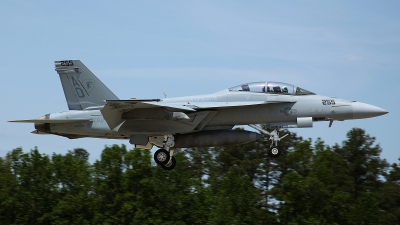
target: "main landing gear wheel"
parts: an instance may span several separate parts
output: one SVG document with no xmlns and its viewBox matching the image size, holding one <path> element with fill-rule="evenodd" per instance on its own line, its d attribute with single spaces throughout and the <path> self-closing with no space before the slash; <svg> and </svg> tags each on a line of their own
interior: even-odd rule
<svg viewBox="0 0 400 225">
<path fill-rule="evenodd" d="M 164 138 L 162 148 L 158 150 L 154 153 L 154 161 L 159 165 L 165 170 L 171 170 L 175 168 L 176 164 L 176 160 L 173 156 L 174 152 L 174 149 L 170 149 L 174 146 L 174 136 L 171 134 L 166 134 L 168 135 L 164 135 Z"/>
<path fill-rule="evenodd" d="M 281 152 L 277 146 L 274 146 L 270 148 L 268 152 L 268 155 L 272 157 L 279 157 L 281 153 Z"/>
<path fill-rule="evenodd" d="M 165 165 L 161 164 L 160 164 L 163 169 L 166 170 L 170 170 L 174 169 L 176 165 L 176 161 L 175 157 L 172 156 L 170 159 L 170 161 L 166 164 Z"/>
<path fill-rule="evenodd" d="M 158 164 L 163 166 L 163 165 L 168 163 L 170 160 L 170 153 L 165 149 L 161 149 L 157 150 L 154 154 L 154 161 Z"/>
</svg>

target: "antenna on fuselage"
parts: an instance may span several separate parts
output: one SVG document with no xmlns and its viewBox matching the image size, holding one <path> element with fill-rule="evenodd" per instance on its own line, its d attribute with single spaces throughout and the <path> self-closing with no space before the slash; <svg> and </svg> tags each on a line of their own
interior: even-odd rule
<svg viewBox="0 0 400 225">
<path fill-rule="evenodd" d="M 164 91 L 163 93 L 165 98 L 167 98 L 167 95 Z"/>
</svg>

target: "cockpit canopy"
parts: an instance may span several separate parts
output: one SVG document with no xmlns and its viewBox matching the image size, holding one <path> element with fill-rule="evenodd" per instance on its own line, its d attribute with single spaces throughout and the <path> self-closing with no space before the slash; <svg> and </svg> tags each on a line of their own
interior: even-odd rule
<svg viewBox="0 0 400 225">
<path fill-rule="evenodd" d="M 253 83 L 248 83 L 236 86 L 228 89 L 230 91 L 246 91 L 260 93 L 280 94 L 289 95 L 315 95 L 315 93 L 306 90 L 299 87 L 296 87 L 292 85 L 280 82 L 251 82 Z"/>
</svg>

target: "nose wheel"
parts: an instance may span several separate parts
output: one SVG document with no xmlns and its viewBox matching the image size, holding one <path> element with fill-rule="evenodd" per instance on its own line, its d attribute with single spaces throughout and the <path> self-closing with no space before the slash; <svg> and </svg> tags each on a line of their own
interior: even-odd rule
<svg viewBox="0 0 400 225">
<path fill-rule="evenodd" d="M 281 153 L 281 152 L 277 146 L 273 146 L 272 148 L 271 146 L 268 152 L 268 155 L 272 157 L 279 157 Z"/>
<path fill-rule="evenodd" d="M 162 148 L 158 150 L 154 153 L 154 161 L 159 165 L 165 170 L 170 170 L 174 169 L 176 165 L 176 161 L 175 157 L 173 157 L 174 150 L 170 149 L 170 148 L 174 146 L 174 139 L 173 135 L 164 135 L 163 148 Z"/>
<path fill-rule="evenodd" d="M 271 142 L 270 148 L 268 152 L 268 155 L 272 157 L 279 157 L 281 153 L 280 149 L 278 147 L 278 142 L 288 135 L 288 134 L 285 135 L 281 137 L 279 137 L 279 129 L 278 127 L 274 130 L 271 132 L 269 132 L 256 125 L 252 124 L 249 124 L 249 126 L 257 130 L 262 133 L 267 135 L 271 138 L 268 139 L 272 141 Z"/>
</svg>

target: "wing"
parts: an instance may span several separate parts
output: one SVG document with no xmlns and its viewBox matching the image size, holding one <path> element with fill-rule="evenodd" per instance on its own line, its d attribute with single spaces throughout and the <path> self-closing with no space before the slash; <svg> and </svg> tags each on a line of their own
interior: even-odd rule
<svg viewBox="0 0 400 225">
<path fill-rule="evenodd" d="M 286 103 L 288 102 L 276 101 L 256 101 L 234 102 L 193 102 L 195 103 L 185 102 L 174 103 L 168 102 L 163 102 L 159 99 L 144 99 L 142 100 L 106 100 L 106 104 L 101 110 L 103 117 L 109 126 L 112 131 L 115 128 L 126 120 L 122 118 L 123 114 L 136 109 L 148 109 L 150 113 L 157 110 L 161 109 L 165 109 L 169 111 L 173 112 L 177 110 L 185 115 L 185 113 L 194 112 L 198 110 L 208 110 L 206 109 L 214 110 L 219 108 L 230 107 L 242 107 L 254 105 L 270 104 L 281 103 Z M 209 115 L 206 119 L 210 120 Z M 215 113 L 211 114 L 215 116 Z M 203 122 L 201 124 L 205 125 Z M 202 121 L 198 121 L 199 123 Z"/>
</svg>

